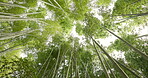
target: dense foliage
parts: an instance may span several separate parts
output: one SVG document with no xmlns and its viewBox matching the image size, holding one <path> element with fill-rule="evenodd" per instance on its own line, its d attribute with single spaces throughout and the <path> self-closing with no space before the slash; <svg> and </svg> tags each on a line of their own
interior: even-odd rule
<svg viewBox="0 0 148 78">
<path fill-rule="evenodd" d="M 148 9 L 147 0 L 0 0 L 0 78 L 99 78 L 147 78 L 148 76 L 148 39 L 147 34 L 141 35 L 141 33 L 136 32 L 137 28 L 146 29 L 148 22 Z M 108 46 L 102 46 L 100 38 L 101 39 L 109 38 L 112 36 L 118 38 Z M 124 54 L 121 58 L 113 52 L 117 52 L 120 55 Z M 105 41 L 103 44 L 108 44 L 106 43 L 111 41 Z"/>
</svg>

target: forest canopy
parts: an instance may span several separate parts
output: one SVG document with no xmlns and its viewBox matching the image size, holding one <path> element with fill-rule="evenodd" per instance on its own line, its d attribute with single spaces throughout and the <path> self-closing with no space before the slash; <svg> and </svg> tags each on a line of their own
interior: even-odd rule
<svg viewBox="0 0 148 78">
<path fill-rule="evenodd" d="M 148 78 L 148 0 L 0 0 L 0 78 Z"/>
</svg>

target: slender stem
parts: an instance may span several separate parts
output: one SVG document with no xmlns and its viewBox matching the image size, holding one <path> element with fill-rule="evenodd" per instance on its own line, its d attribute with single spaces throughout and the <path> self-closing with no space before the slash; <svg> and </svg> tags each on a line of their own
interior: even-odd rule
<svg viewBox="0 0 148 78">
<path fill-rule="evenodd" d="M 85 78 L 88 78 L 86 77 L 90 78 L 90 76 L 88 72 L 87 67 L 83 61 L 82 60 L 81 58 L 80 61 L 81 62 L 83 67 L 84 67 L 85 71 Z"/>
<path fill-rule="evenodd" d="M 65 11 L 64 10 L 59 4 L 56 0 L 53 0 L 61 9 L 64 13 Z"/>
<path fill-rule="evenodd" d="M 117 78 L 116 77 L 113 71 L 112 71 L 110 66 L 103 55 L 102 56 L 106 64 L 113 76 L 113 78 Z"/>
<path fill-rule="evenodd" d="M 48 3 L 44 1 L 41 1 L 44 3 L 55 8 L 60 9 L 59 7 L 55 6 L 52 4 Z"/>
<path fill-rule="evenodd" d="M 28 15 L 38 14 L 42 12 L 32 12 L 34 13 L 29 13 L 17 14 L 14 15 L 14 14 L 10 16 L 17 16 Z"/>
<path fill-rule="evenodd" d="M 143 35 L 139 36 L 136 38 L 147 37 L 148 35 L 148 34 Z"/>
<path fill-rule="evenodd" d="M 0 53 L 2 53 L 12 50 L 14 48 L 23 44 L 24 44 L 26 43 L 23 43 L 19 44 L 9 48 L 2 51 L 0 51 Z"/>
<path fill-rule="evenodd" d="M 7 6 L 18 7 L 22 8 L 27 9 L 26 7 L 20 5 L 7 3 L 1 2 L 0 1 L 0 6 Z"/>
<path fill-rule="evenodd" d="M 1 47 L 14 41 L 15 40 L 11 40 L 7 42 L 0 45 L 0 47 Z"/>
<path fill-rule="evenodd" d="M 116 15 L 119 16 L 141 16 L 148 15 L 148 12 L 144 13 L 134 14 L 128 14 Z"/>
<path fill-rule="evenodd" d="M 41 78 L 44 78 L 44 76 L 49 65 L 51 59 L 49 59 L 45 69 L 44 70 L 43 74 Z"/>
<path fill-rule="evenodd" d="M 6 15 L 10 15 L 10 16 L 15 14 L 8 13 L 0 12 L 0 14 Z"/>
<path fill-rule="evenodd" d="M 114 60 L 102 47 L 90 36 L 93 41 L 93 43 L 94 41 L 96 45 L 97 43 L 97 45 L 104 53 L 109 59 L 110 61 L 111 59 L 111 61 L 115 66 L 120 73 L 121 73 L 122 77 L 127 78 L 129 78 L 127 75 L 122 69 L 116 62 L 115 60 L 114 62 Z"/>
<path fill-rule="evenodd" d="M 35 30 L 26 30 L 12 33 L 1 33 L 0 40 L 4 40 L 13 38 L 26 34 L 30 33 L 34 31 L 39 30 L 37 29 Z"/>
<path fill-rule="evenodd" d="M 65 53 L 64 51 L 60 59 L 59 65 L 61 65 L 62 62 L 65 56 L 69 50 L 69 48 Z M 57 78 L 56 75 L 55 77 Z M 59 68 L 59 67 L 58 66 L 58 68 Z"/>
<path fill-rule="evenodd" d="M 59 61 L 61 50 L 61 44 L 60 46 L 57 59 L 55 67 L 53 73 L 52 78 L 54 78 L 56 74 L 57 66 Z"/>
<path fill-rule="evenodd" d="M 39 69 L 39 71 L 37 73 L 37 77 L 39 75 L 45 64 L 46 64 L 50 57 L 53 51 L 53 48 L 51 52 L 49 55 L 46 59 L 42 66 L 41 65 L 41 69 Z"/>
<path fill-rule="evenodd" d="M 8 19 L 6 18 L 11 19 L 16 19 L 14 18 L 19 19 L 19 17 L 8 16 L 4 15 L 0 15 L 0 19 Z"/>
<path fill-rule="evenodd" d="M 107 31 L 115 36 L 123 42 L 127 44 L 125 45 L 127 45 L 131 48 L 136 52 L 140 54 L 142 56 L 147 60 L 148 60 L 148 55 L 145 54 L 136 48 L 134 47 L 129 43 L 120 37 L 115 34 L 109 30 L 107 28 L 103 27 L 106 31 L 107 29 Z"/>
<path fill-rule="evenodd" d="M 135 78 L 141 78 L 141 77 L 131 70 L 131 69 L 119 62 L 115 59 L 114 59 L 117 63 L 126 69 L 130 72 L 135 76 L 137 77 Z"/>
<path fill-rule="evenodd" d="M 68 66 L 66 77 L 67 78 L 68 78 L 69 74 L 70 66 L 71 66 L 72 58 L 73 54 L 71 50 L 71 53 Z M 72 72 L 71 71 L 71 73 L 72 73 Z"/>
<path fill-rule="evenodd" d="M 43 20 L 43 18 L 6 18 L 8 19 L 4 18 L 2 19 L 0 19 L 1 22 L 12 21 L 28 21 L 31 20 L 29 21 L 33 20 L 31 21 Z"/>
<path fill-rule="evenodd" d="M 95 49 L 95 51 L 100 61 L 105 74 L 106 74 L 106 76 L 107 78 L 111 78 L 107 71 L 107 69 L 105 65 L 106 64 L 104 64 L 99 52 L 98 51 L 93 41 L 93 45 Z"/>
</svg>

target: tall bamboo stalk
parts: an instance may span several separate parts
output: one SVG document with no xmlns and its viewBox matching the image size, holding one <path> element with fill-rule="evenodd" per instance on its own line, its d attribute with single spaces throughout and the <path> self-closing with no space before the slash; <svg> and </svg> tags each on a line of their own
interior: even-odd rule
<svg viewBox="0 0 148 78">
<path fill-rule="evenodd" d="M 34 29 L 36 30 L 28 30 L 20 31 L 12 33 L 0 33 L 0 40 L 4 40 L 13 38 L 23 35 L 33 32 L 39 29 Z"/>
<path fill-rule="evenodd" d="M 22 8 L 27 9 L 26 7 L 20 5 L 8 3 L 0 2 L 0 6 L 9 6 L 14 7 L 18 7 Z"/>
<path fill-rule="evenodd" d="M 53 51 L 53 48 L 52 50 L 47 58 L 41 67 L 41 70 L 40 68 L 36 75 L 38 76 L 43 68 L 45 64 L 46 64 L 50 57 Z"/>
<path fill-rule="evenodd" d="M 115 36 L 123 42 L 127 44 L 125 45 L 127 45 L 131 48 L 136 52 L 138 53 L 147 60 L 148 60 L 148 55 L 145 54 L 133 46 L 128 42 L 115 34 L 109 30 L 107 28 L 103 27 L 106 31 L 107 29 L 107 31 Z"/>
<path fill-rule="evenodd" d="M 114 59 L 116 62 L 124 68 L 126 69 L 131 73 L 137 78 L 141 78 L 141 77 L 131 70 L 131 69 L 119 62 L 115 59 Z"/>
<path fill-rule="evenodd" d="M 100 55 L 100 54 L 97 49 L 93 41 L 93 45 L 95 49 L 95 51 L 100 61 L 105 74 L 106 74 L 106 76 L 107 78 L 111 78 L 107 71 L 107 69 Z"/>
<path fill-rule="evenodd" d="M 111 69 L 110 65 L 108 63 L 103 55 L 102 56 L 107 66 L 112 74 L 113 78 L 117 78 L 114 73 Z"/>
<path fill-rule="evenodd" d="M 122 76 L 122 77 L 127 78 L 129 78 L 127 75 L 122 69 L 116 62 L 115 60 L 114 62 L 114 60 L 102 47 L 90 36 L 94 43 L 97 44 L 97 45 L 103 52 L 109 59 L 115 66 L 116 68 Z"/>
<path fill-rule="evenodd" d="M 69 59 L 68 70 L 67 68 L 66 78 L 70 77 L 69 76 L 70 66 L 72 67 L 71 63 L 72 63 L 73 51 L 71 51 L 71 53 L 69 54 L 71 54 Z M 71 68 L 71 70 L 72 70 L 72 69 Z M 72 72 L 71 73 L 72 75 Z"/>
<path fill-rule="evenodd" d="M 53 73 L 52 78 L 54 78 L 55 77 L 58 64 L 61 52 L 61 46 L 60 44 L 58 55 L 56 62 L 56 63 Z"/>
<path fill-rule="evenodd" d="M 43 20 L 45 18 L 3 18 L 1 19 L 0 20 L 1 22 L 12 21 L 34 21 Z"/>
</svg>

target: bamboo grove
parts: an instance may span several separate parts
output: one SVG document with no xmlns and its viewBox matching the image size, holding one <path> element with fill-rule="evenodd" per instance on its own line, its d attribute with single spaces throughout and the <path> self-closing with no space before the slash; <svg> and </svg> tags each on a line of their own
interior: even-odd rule
<svg viewBox="0 0 148 78">
<path fill-rule="evenodd" d="M 141 33 L 136 32 L 136 28 L 147 29 L 148 27 L 148 0 L 0 0 L 0 78 L 148 78 L 148 33 L 141 35 Z M 101 39 L 109 38 L 111 36 L 117 38 L 107 46 L 102 45 L 107 44 L 107 40 L 102 44 Z M 120 53 L 119 55 L 113 54 L 115 52 Z M 123 54 L 122 58 L 119 56 Z M 109 39 L 112 40 L 112 38 Z M 118 56 L 118 58 L 115 57 Z"/>
</svg>

